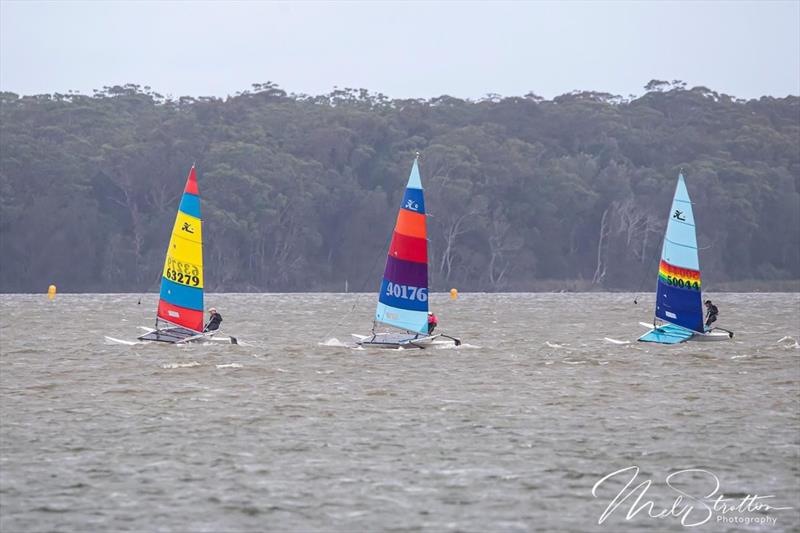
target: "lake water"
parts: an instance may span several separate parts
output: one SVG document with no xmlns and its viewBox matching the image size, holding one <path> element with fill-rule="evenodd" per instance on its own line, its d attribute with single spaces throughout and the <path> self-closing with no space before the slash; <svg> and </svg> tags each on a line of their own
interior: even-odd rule
<svg viewBox="0 0 800 533">
<path fill-rule="evenodd" d="M 369 332 L 375 295 L 312 294 L 274 295 L 210 294 L 205 299 L 224 315 L 223 332 L 238 336 L 242 345 L 163 346 L 109 344 L 103 336 L 134 340 L 140 325 L 152 325 L 157 295 L 104 295 L 62 294 L 50 303 L 44 295 L 0 295 L 0 532 L 38 531 L 475 531 L 686 531 L 679 521 L 704 522 L 690 531 L 799 531 L 800 520 L 800 297 L 796 294 L 712 294 L 720 309 L 719 325 L 737 332 L 733 341 L 662 346 L 634 342 L 652 316 L 652 294 L 634 305 L 629 294 L 462 294 L 455 302 L 440 294 L 430 297 L 443 331 L 464 340 L 460 348 L 371 352 L 345 347 L 351 333 Z M 653 480 L 641 502 L 653 501 L 651 515 L 672 508 L 680 489 L 690 496 L 679 501 L 675 514 L 691 504 L 688 516 L 650 518 L 647 509 L 626 520 L 634 498 L 629 498 L 600 524 L 600 517 L 633 474 L 628 470 L 593 488 L 604 476 L 633 465 L 641 469 L 633 486 Z M 724 493 L 731 508 L 749 495 L 775 497 L 756 501 L 790 509 L 747 512 L 707 511 L 711 500 Z"/>
</svg>

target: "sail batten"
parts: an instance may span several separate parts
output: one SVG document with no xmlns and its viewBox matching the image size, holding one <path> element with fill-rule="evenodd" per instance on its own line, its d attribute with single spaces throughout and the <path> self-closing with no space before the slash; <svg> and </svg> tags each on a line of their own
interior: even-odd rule
<svg viewBox="0 0 800 533">
<path fill-rule="evenodd" d="M 203 329 L 203 301 L 204 295 L 202 233 L 202 223 L 199 192 L 196 179 L 196 173 L 193 165 L 190 171 L 176 217 L 166 255 L 162 276 L 160 295 L 157 313 L 157 318 L 200 333 Z"/>
<path fill-rule="evenodd" d="M 675 191 L 663 244 L 658 274 L 655 316 L 665 321 L 695 332 L 703 332 L 702 290 L 696 232 L 691 201 L 683 177 L 680 173 Z"/>
<path fill-rule="evenodd" d="M 375 316 L 375 321 L 409 331 L 427 334 L 428 293 L 428 268 L 426 220 L 423 190 L 417 161 L 415 158 L 398 214 L 392 237 L 380 290 Z"/>
</svg>

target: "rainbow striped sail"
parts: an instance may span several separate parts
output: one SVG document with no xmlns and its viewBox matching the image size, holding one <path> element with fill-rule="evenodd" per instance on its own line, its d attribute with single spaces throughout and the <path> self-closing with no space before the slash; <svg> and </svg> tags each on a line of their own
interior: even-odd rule
<svg viewBox="0 0 800 533">
<path fill-rule="evenodd" d="M 199 333 L 203 332 L 203 269 L 202 226 L 199 194 L 194 166 L 191 167 L 168 247 L 162 276 L 160 296 L 157 314 L 157 318 Z"/>
<path fill-rule="evenodd" d="M 412 332 L 427 334 L 428 290 L 428 266 L 426 220 L 424 198 L 417 158 L 413 164 L 394 230 L 379 295 L 379 301 L 375 315 L 376 321 Z"/>
<path fill-rule="evenodd" d="M 683 175 L 679 174 L 663 245 L 658 277 L 655 316 L 665 321 L 699 333 L 704 333 L 700 270 L 694 217 L 691 202 Z"/>
</svg>

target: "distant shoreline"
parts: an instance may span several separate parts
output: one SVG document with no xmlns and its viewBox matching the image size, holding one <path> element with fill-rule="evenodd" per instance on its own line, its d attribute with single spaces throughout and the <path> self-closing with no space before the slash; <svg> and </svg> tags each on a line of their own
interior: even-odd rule
<svg viewBox="0 0 800 533">
<path fill-rule="evenodd" d="M 766 293 L 785 294 L 800 293 L 800 279 L 782 282 L 760 282 L 754 281 L 721 283 L 704 288 L 703 294 L 722 293 Z M 492 291 L 459 289 L 459 295 L 488 294 L 625 294 L 643 296 L 655 292 L 653 286 L 641 291 L 626 289 L 600 288 L 595 289 L 583 288 L 578 289 L 573 286 L 563 286 L 560 288 L 542 287 L 525 290 L 512 290 Z M 205 294 L 272 294 L 276 295 L 295 294 L 349 294 L 354 295 L 375 294 L 375 291 L 359 292 L 355 291 L 345 292 L 338 290 L 289 291 L 284 290 L 272 291 L 262 291 L 256 290 L 244 291 L 208 290 Z M 86 291 L 72 291 L 59 289 L 58 295 L 71 294 L 109 294 L 138 295 L 142 296 L 159 294 L 157 290 L 141 292 L 136 291 L 120 292 Z M 46 289 L 38 292 L 10 292 L 0 291 L 0 295 L 46 295 Z M 447 295 L 450 290 L 430 290 L 431 294 Z"/>
</svg>

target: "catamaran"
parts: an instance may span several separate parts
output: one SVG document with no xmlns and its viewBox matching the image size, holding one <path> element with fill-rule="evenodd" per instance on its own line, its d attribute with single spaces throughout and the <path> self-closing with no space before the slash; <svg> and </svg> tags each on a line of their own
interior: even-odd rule
<svg viewBox="0 0 800 533">
<path fill-rule="evenodd" d="M 140 327 L 147 332 L 138 337 L 139 341 L 161 342 L 175 344 L 184 344 L 189 342 L 210 341 L 237 344 L 236 337 L 215 337 L 216 331 L 204 332 L 204 293 L 202 224 L 199 193 L 194 164 L 189 173 L 172 232 L 162 273 L 160 295 L 156 315 L 155 328 Z M 107 337 L 108 340 L 130 344 L 129 342 Z"/>
<path fill-rule="evenodd" d="M 458 346 L 461 340 L 442 334 L 429 334 L 428 323 L 428 264 L 426 218 L 424 196 L 418 164 L 418 153 L 412 167 L 393 233 L 381 286 L 371 335 L 353 335 L 360 346 L 384 348 L 425 348 L 441 338 L 451 339 Z M 393 327 L 403 331 L 376 333 L 375 328 L 378 323 Z"/>
<path fill-rule="evenodd" d="M 708 329 L 704 324 L 700 269 L 695 224 L 691 202 L 682 172 L 679 175 L 664 239 L 658 275 L 655 312 L 653 324 L 641 323 L 644 327 L 653 328 L 637 340 L 644 342 L 652 342 L 664 344 L 677 344 L 688 340 L 697 341 L 709 341 L 726 340 L 733 337 L 733 332 L 716 327 Z M 664 321 L 661 325 L 657 324 L 657 319 Z"/>
</svg>

